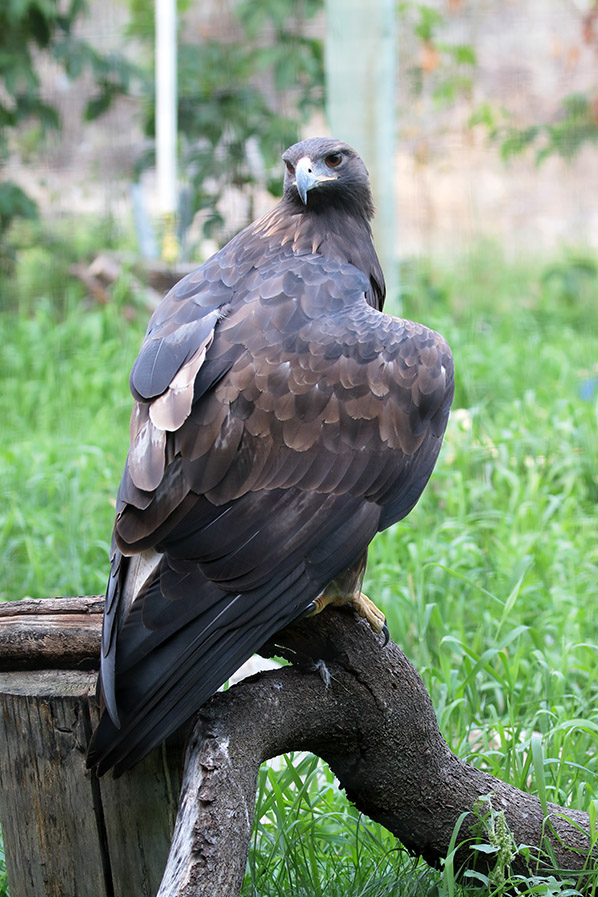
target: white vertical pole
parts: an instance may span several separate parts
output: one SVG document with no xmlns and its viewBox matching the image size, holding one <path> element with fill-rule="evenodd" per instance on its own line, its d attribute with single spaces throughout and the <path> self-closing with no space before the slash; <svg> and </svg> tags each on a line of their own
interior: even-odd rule
<svg viewBox="0 0 598 897">
<path fill-rule="evenodd" d="M 164 222 L 164 234 L 162 255 L 167 263 L 173 264 L 178 254 L 176 237 L 175 220 L 177 208 L 177 162 L 176 158 L 177 138 L 177 81 L 176 0 L 155 0 L 155 21 L 156 41 L 155 45 L 156 129 L 156 162 L 158 201 L 159 210 Z"/>
<path fill-rule="evenodd" d="M 394 0 L 326 0 L 326 43 L 325 47 L 328 120 L 334 137 L 348 141 L 363 157 L 370 174 L 377 213 L 373 226 L 375 243 L 384 270 L 389 298 L 396 300 L 398 291 L 397 244 L 395 202 L 395 106 L 396 42 Z"/>
</svg>

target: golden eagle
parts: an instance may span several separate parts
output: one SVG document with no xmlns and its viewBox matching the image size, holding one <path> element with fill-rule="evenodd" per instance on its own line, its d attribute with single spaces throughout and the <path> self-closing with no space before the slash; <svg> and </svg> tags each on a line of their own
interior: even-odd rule
<svg viewBox="0 0 598 897">
<path fill-rule="evenodd" d="M 374 208 L 366 168 L 355 150 L 339 140 L 316 138 L 291 146 L 282 156 L 286 168 L 283 197 L 275 208 L 240 232 L 227 245 L 171 289 L 153 315 L 129 381 L 135 402 L 131 420 L 131 444 L 118 496 L 105 609 L 100 677 L 103 711 L 87 757 L 100 774 L 112 767 L 118 776 L 187 720 L 267 639 L 293 621 L 330 603 L 353 602 L 379 631 L 384 617 L 360 594 L 368 546 L 374 535 L 410 513 L 432 473 L 446 426 L 453 390 L 453 360 L 445 339 L 425 326 L 382 313 L 386 287 L 369 228 Z"/>
</svg>

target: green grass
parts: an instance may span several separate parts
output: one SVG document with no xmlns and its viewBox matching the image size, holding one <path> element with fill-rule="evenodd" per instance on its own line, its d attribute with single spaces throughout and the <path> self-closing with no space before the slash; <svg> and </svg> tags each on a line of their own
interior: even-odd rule
<svg viewBox="0 0 598 897">
<path fill-rule="evenodd" d="M 497 247 L 486 245 L 464 259 L 414 263 L 404 269 L 404 315 L 422 320 L 444 333 L 453 347 L 457 373 L 454 409 L 441 456 L 429 487 L 411 517 L 378 537 L 370 552 L 366 592 L 385 608 L 392 635 L 419 669 L 431 694 L 443 733 L 456 754 L 503 779 L 568 807 L 589 809 L 598 798 L 598 545 L 597 534 L 598 465 L 598 275 L 590 257 L 565 251 L 554 260 L 506 260 Z M 127 378 L 148 318 L 144 310 L 124 314 L 131 301 L 125 275 L 112 304 L 101 308 L 85 298 L 80 287 L 52 263 L 56 248 L 30 248 L 17 256 L 16 271 L 6 286 L 10 306 L 0 317 L 0 490 L 0 554 L 2 599 L 102 592 L 104 584 L 115 494 L 127 446 L 130 403 Z M 263 768 L 244 897 L 434 895 L 458 893 L 450 862 L 438 872 L 407 855 L 385 829 L 358 815 L 335 787 L 330 771 L 311 757 L 300 757 L 277 768 Z M 510 882 L 520 893 L 565 894 L 567 887 L 556 880 Z M 504 893 L 508 883 L 469 881 L 466 892 Z"/>
<path fill-rule="evenodd" d="M 343 897 L 348 894 L 358 897 L 381 897 L 395 892 L 400 878 L 407 875 L 411 882 L 399 892 L 403 895 L 423 893 L 425 879 L 438 881 L 439 877 L 418 860 L 408 856 L 390 833 L 361 815 L 340 796 L 329 768 L 312 755 L 291 755 L 283 758 L 280 764 L 262 768 L 258 785 L 258 823 L 254 827 L 244 894 L 279 897 L 291 894 L 301 897 Z"/>
<path fill-rule="evenodd" d="M 11 281 L 0 285 L 9 307 L 0 316 L 0 421 L 0 566 L 3 571 L 0 600 L 104 592 L 106 573 L 106 559 L 113 519 L 115 492 L 127 449 L 131 401 L 128 389 L 128 371 L 134 359 L 147 324 L 147 311 L 135 312 L 125 274 L 115 286 L 114 302 L 103 307 L 86 298 L 81 285 L 68 276 L 62 263 L 55 271 L 51 263 L 57 249 L 52 246 L 28 248 L 17 256 L 17 266 Z"/>
<path fill-rule="evenodd" d="M 0 897 L 5 897 L 8 893 L 8 885 L 7 881 L 5 859 L 4 848 L 1 830 L 0 833 Z"/>
</svg>

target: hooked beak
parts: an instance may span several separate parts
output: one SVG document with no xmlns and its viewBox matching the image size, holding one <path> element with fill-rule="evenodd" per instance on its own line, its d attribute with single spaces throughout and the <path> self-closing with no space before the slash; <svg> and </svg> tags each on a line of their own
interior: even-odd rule
<svg viewBox="0 0 598 897">
<path fill-rule="evenodd" d="M 307 203 L 307 192 L 322 183 L 328 181 L 337 180 L 336 176 L 319 173 L 317 169 L 312 163 L 309 157 L 305 156 L 298 161 L 295 170 L 296 177 L 295 184 L 300 197 L 305 206 Z"/>
</svg>

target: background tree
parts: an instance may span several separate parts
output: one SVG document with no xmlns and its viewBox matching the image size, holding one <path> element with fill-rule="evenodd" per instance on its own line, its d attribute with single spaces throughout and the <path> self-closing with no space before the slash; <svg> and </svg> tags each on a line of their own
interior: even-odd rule
<svg viewBox="0 0 598 897">
<path fill-rule="evenodd" d="M 232 236 L 225 223 L 220 204 L 225 192 L 236 189 L 245 201 L 245 221 L 253 220 L 256 189 L 266 189 L 276 196 L 281 195 L 282 181 L 278 164 L 281 152 L 299 139 L 301 126 L 310 114 L 324 106 L 323 40 L 307 35 L 306 26 L 322 7 L 321 0 L 308 0 L 300 5 L 288 0 L 266 0 L 258 4 L 245 0 L 232 6 L 225 37 L 189 40 L 184 15 L 192 4 L 187 0 L 179 3 L 178 90 L 179 162 L 184 188 L 180 212 L 183 233 L 197 212 L 201 213 L 203 234 L 224 242 Z M 144 70 L 142 116 L 144 132 L 151 142 L 155 134 L 154 57 L 154 4 L 132 0 L 129 33 L 143 43 L 147 64 Z M 152 144 L 139 161 L 139 171 L 153 165 L 155 153 Z"/>
<path fill-rule="evenodd" d="M 55 107 L 43 99 L 43 89 L 36 64 L 40 54 L 49 54 L 71 80 L 89 72 L 96 88 L 85 108 L 85 120 L 92 120 L 107 110 L 115 96 L 128 92 L 135 69 L 121 54 L 103 55 L 77 35 L 77 25 L 86 14 L 86 0 L 71 0 L 66 5 L 53 0 L 5 0 L 0 9 L 0 148 L 0 169 L 11 153 L 19 154 L 19 138 L 28 127 L 35 140 L 40 142 L 50 129 L 60 129 L 60 117 Z M 22 188 L 9 180 L 0 183 L 0 239 L 4 234 L 15 217 L 35 218 L 38 207 Z"/>
</svg>

